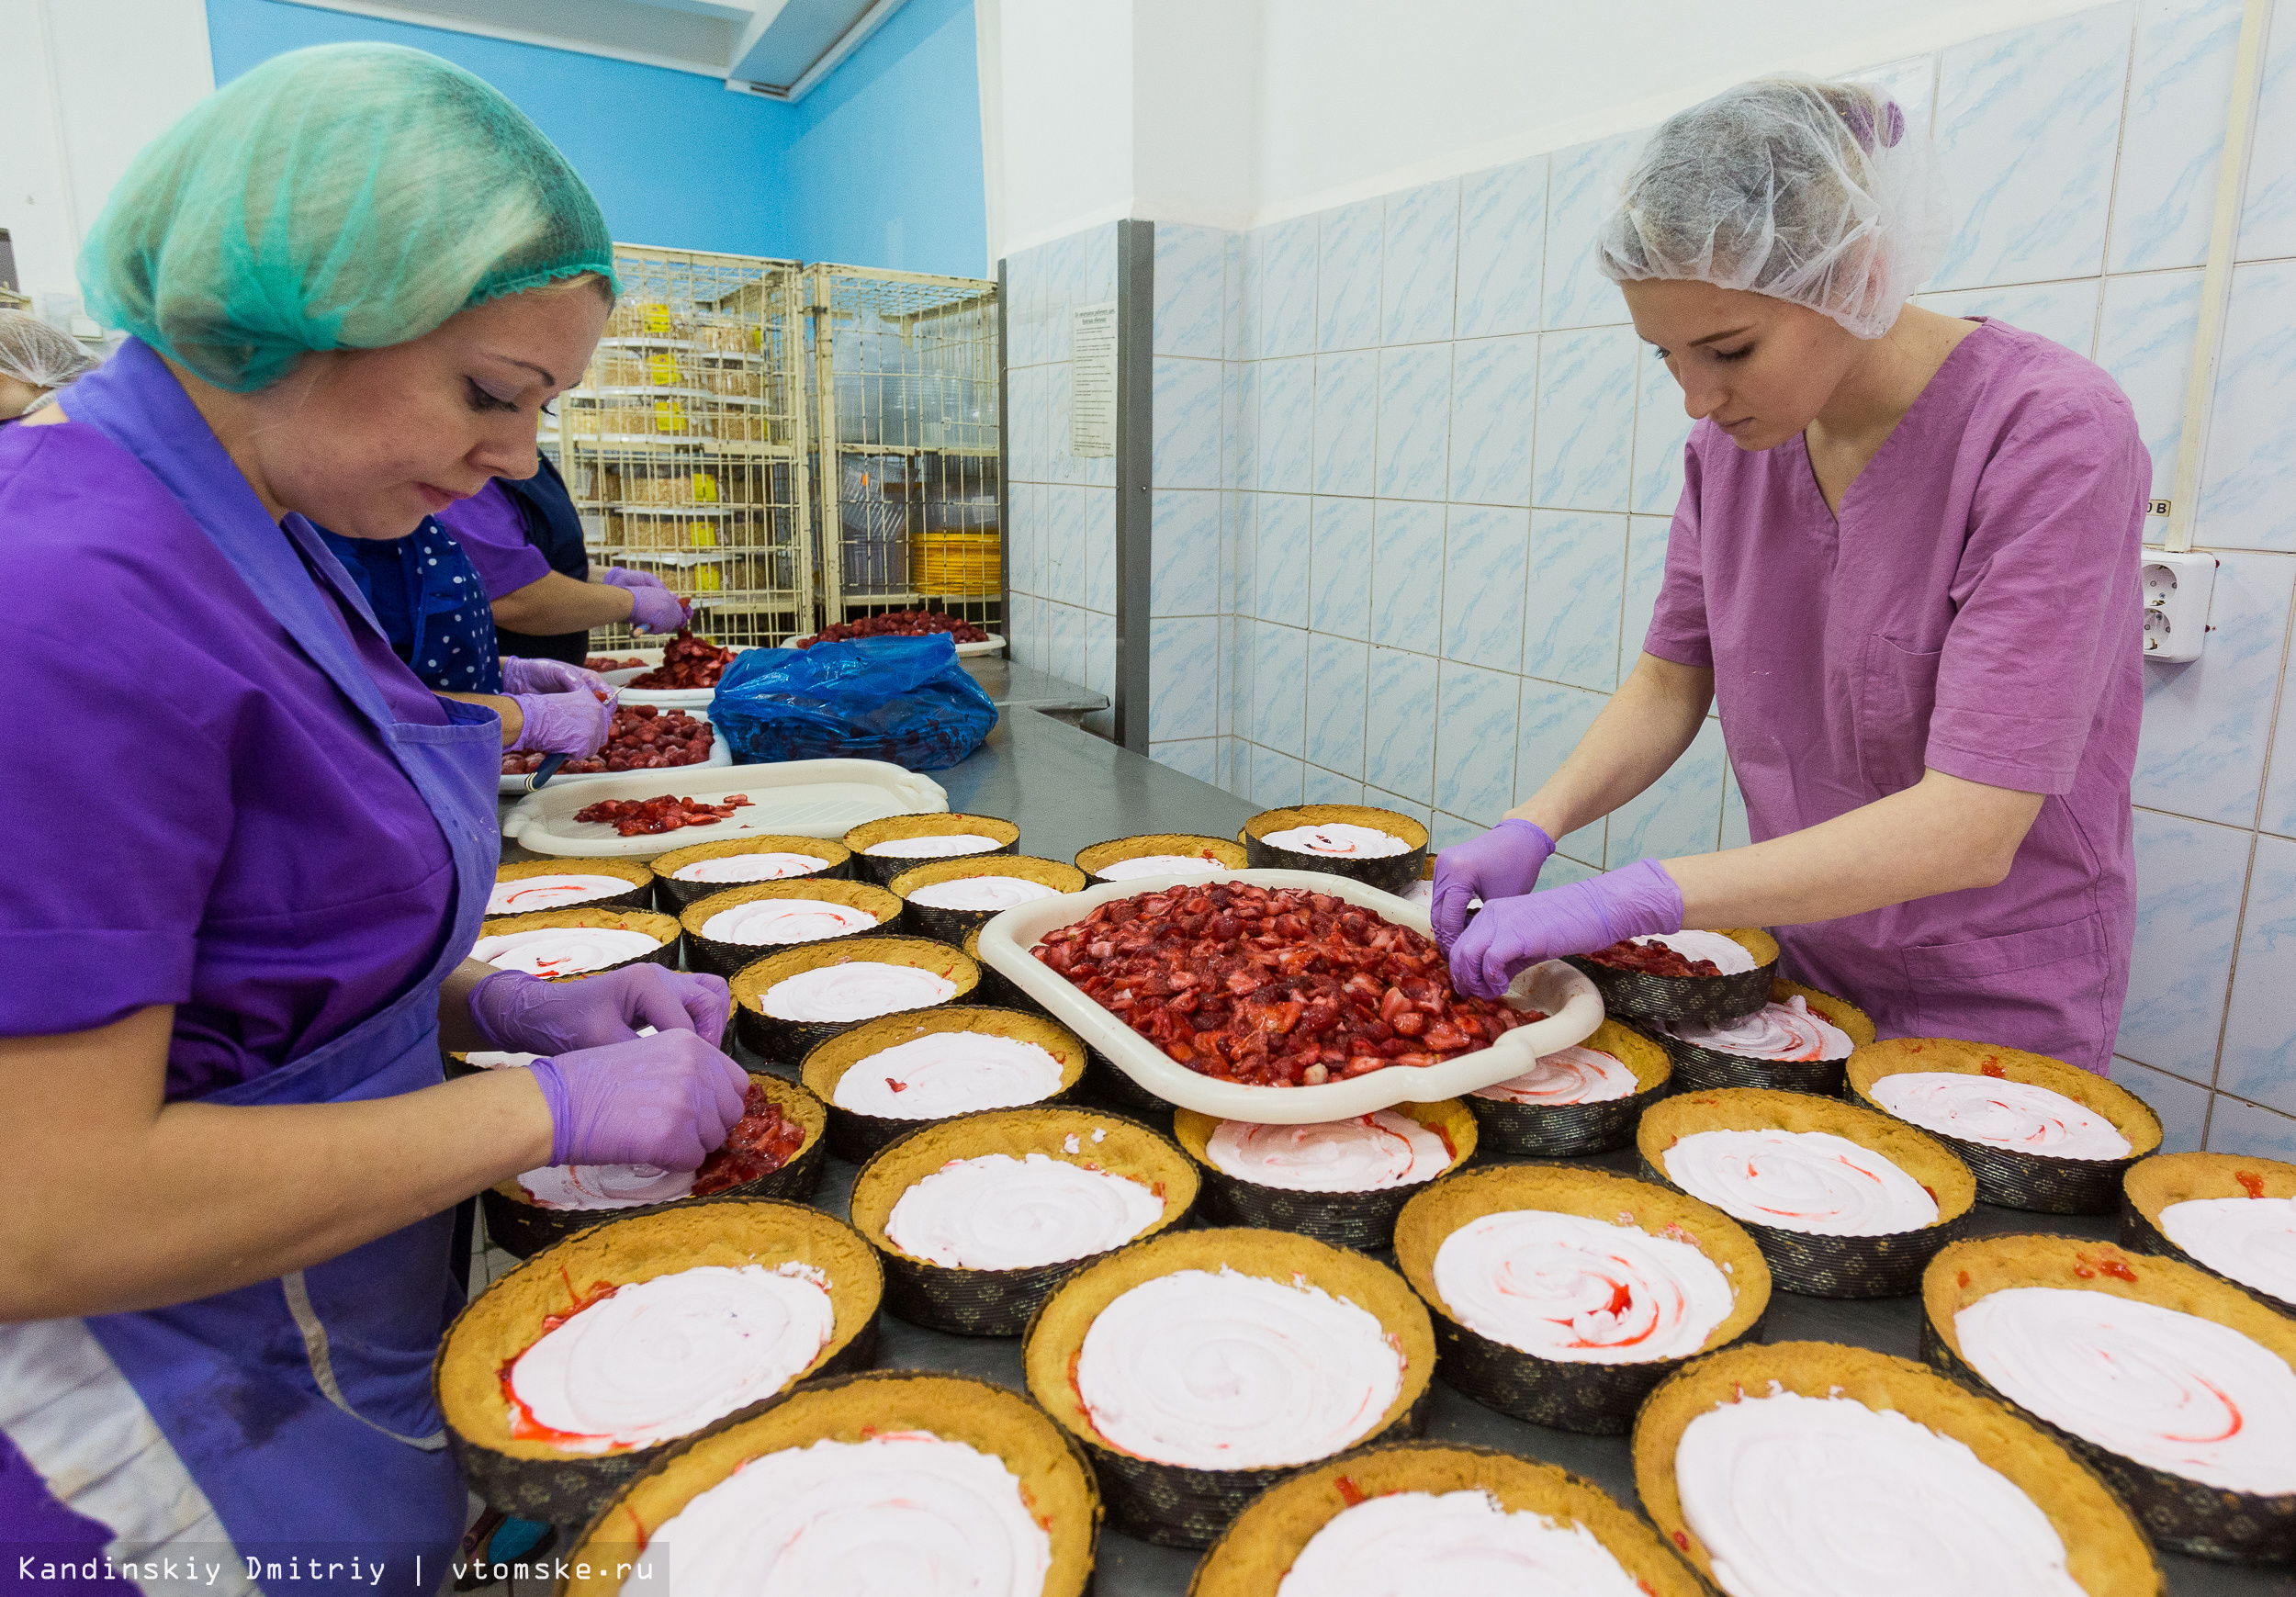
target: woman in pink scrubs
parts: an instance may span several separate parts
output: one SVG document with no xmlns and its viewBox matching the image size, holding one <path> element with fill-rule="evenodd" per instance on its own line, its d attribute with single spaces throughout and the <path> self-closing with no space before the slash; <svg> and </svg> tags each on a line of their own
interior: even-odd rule
<svg viewBox="0 0 2296 1597">
<path fill-rule="evenodd" d="M 1601 235 L 1602 264 L 1681 385 L 1693 426 L 1657 610 L 1636 667 L 1554 776 L 1496 827 L 1438 859 L 1433 919 L 1462 988 L 1489 995 L 1530 962 L 1688 928 L 1773 927 L 1790 973 L 1866 1008 L 1885 1035 L 1956 1036 L 2030 1049 L 2107 1074 L 2129 973 L 2133 925 L 2131 778 L 2141 713 L 2139 549 L 2151 466 L 2129 403 L 2106 374 L 2057 344 L 1996 321 L 1953 319 L 1905 303 L 1939 259 L 1947 233 L 1926 143 L 1874 85 L 1767 80 L 1744 84 L 1671 119 L 1655 134 Z M 1689 746 L 1711 705 L 1716 710 L 1753 838 L 1750 847 L 1629 866 L 1529 897 L 1555 839 L 1604 817 L 1656 782 Z"/>
</svg>

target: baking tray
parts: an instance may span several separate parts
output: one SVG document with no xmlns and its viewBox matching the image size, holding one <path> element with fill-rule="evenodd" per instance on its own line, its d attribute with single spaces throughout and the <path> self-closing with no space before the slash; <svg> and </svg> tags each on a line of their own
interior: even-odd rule
<svg viewBox="0 0 2296 1597">
<path fill-rule="evenodd" d="M 978 939 L 979 959 L 1054 1018 L 1073 1029 L 1134 1083 L 1167 1102 L 1219 1118 L 1277 1124 L 1311 1123 L 1366 1114 L 1401 1103 L 1453 1098 L 1530 1070 L 1537 1057 L 1582 1041 L 1604 1018 L 1601 1001 L 1589 979 L 1559 960 L 1547 962 L 1517 974 L 1509 995 L 1518 1005 L 1545 1011 L 1549 1018 L 1509 1031 L 1491 1047 L 1428 1068 L 1390 1068 L 1319 1086 L 1267 1087 L 1217 1081 L 1179 1064 L 1030 954 L 1030 949 L 1049 931 L 1082 918 L 1103 903 L 1178 885 L 1203 885 L 1205 877 L 1144 877 L 1016 906 L 986 922 Z M 1303 888 L 1367 908 L 1390 922 L 1432 937 L 1428 917 L 1401 898 L 1328 872 L 1248 869 L 1221 877 L 1273 888 Z"/>
<path fill-rule="evenodd" d="M 649 857 L 690 844 L 755 834 L 835 839 L 864 821 L 902 814 L 945 812 L 948 794 L 936 782 L 887 762 L 858 759 L 823 759 L 715 768 L 704 766 L 604 775 L 569 790 L 556 782 L 519 801 L 501 820 L 504 840 L 537 853 L 563 857 Z M 607 799 L 635 800 L 668 794 L 714 800 L 734 793 L 747 793 L 753 803 L 712 827 L 624 838 L 608 823 L 577 823 L 571 817 L 587 804 Z"/>
<path fill-rule="evenodd" d="M 700 764 L 669 768 L 680 771 L 692 771 L 729 767 L 734 763 L 730 740 L 705 714 L 692 718 L 711 723 L 714 732 L 710 757 Z M 609 771 L 577 773 L 562 770 L 551 779 L 548 788 L 565 784 L 588 783 L 633 773 Z M 523 794 L 535 791 L 532 785 L 534 773 L 500 776 L 499 792 L 503 794 Z"/>
</svg>

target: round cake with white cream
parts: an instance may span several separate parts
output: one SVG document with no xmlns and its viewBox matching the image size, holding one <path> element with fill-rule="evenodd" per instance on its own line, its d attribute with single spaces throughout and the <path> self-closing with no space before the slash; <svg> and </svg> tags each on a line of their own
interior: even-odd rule
<svg viewBox="0 0 2296 1597">
<path fill-rule="evenodd" d="M 1171 854 L 1154 854 L 1111 861 L 1092 872 L 1106 881 L 1121 881 L 1161 876 L 1215 876 L 1228 869 L 1221 861 L 1203 856 Z"/>
<path fill-rule="evenodd" d="M 2171 1243 L 2206 1268 L 2286 1303 L 2296 1303 L 2296 1198 L 2253 1197 L 2193 1198 L 2167 1204 L 2159 1210 L 2159 1228 Z"/>
<path fill-rule="evenodd" d="M 1060 1059 L 1034 1042 L 979 1031 L 939 1031 L 870 1054 L 847 1068 L 835 1084 L 830 1101 L 840 1109 L 884 1119 L 929 1120 L 985 1109 L 1018 1107 L 1042 1101 L 1061 1091 L 1064 1071 Z"/>
<path fill-rule="evenodd" d="M 697 1172 L 666 1170 L 644 1164 L 544 1166 L 517 1175 L 517 1183 L 537 1208 L 555 1210 L 597 1210 L 628 1208 L 681 1199 L 692 1192 Z"/>
<path fill-rule="evenodd" d="M 891 838 L 867 847 L 862 852 L 873 857 L 925 860 L 947 858 L 995 851 L 1004 847 L 1000 840 L 977 834 L 955 833 Z"/>
<path fill-rule="evenodd" d="M 759 995 L 763 1013 L 781 1019 L 805 1022 L 847 1022 L 944 1003 L 956 995 L 959 984 L 946 977 L 915 966 L 878 962 L 854 961 L 801 972 L 777 983 Z"/>
<path fill-rule="evenodd" d="M 1379 1597 L 1390 1592 L 1442 1592 L 1446 1597 L 1525 1597 L 1537 1592 L 1569 1593 L 1572 1597 L 1643 1597 L 1649 1591 L 1584 1525 L 1530 1512 L 1509 1512 L 1484 1490 L 1392 1491 L 1356 1503 L 1327 1520 L 1301 1549 L 1277 1588 L 1277 1597 Z"/>
<path fill-rule="evenodd" d="M 1715 1022 L 1681 1021 L 1655 1023 L 1669 1036 L 1691 1046 L 1748 1059 L 1792 1062 L 1847 1059 L 1856 1046 L 1851 1036 L 1822 1016 L 1811 1011 L 1802 995 L 1794 994 L 1784 1003 L 1773 1002 L 1750 1015 L 1732 1020 Z M 1721 939 L 1750 962 L 1752 956 L 1730 939 Z"/>
<path fill-rule="evenodd" d="M 1715 1262 L 1690 1242 L 1582 1216 L 1539 1209 L 1486 1213 L 1457 1228 L 1437 1247 L 1432 1266 L 1435 1284 L 1452 1318 L 1485 1338 L 1544 1358 L 1578 1363 L 1624 1363 L 1685 1358 L 1698 1352 L 1736 1307 L 1730 1282 Z"/>
<path fill-rule="evenodd" d="M 1939 1219 L 1940 1206 L 1924 1186 L 1883 1154 L 1833 1132 L 1765 1129 L 1698 1130 L 1682 1137 L 1662 1154 L 1664 1173 L 1675 1186 L 1742 1221 L 1824 1236 L 1880 1236 L 1919 1230 Z"/>
<path fill-rule="evenodd" d="M 752 946 L 793 944 L 842 937 L 874 928 L 880 923 L 868 911 L 848 905 L 826 900 L 797 898 L 756 898 L 719 912 L 703 923 L 700 936 L 713 941 Z"/>
<path fill-rule="evenodd" d="M 2111 1160 L 2127 1157 L 2133 1150 L 2129 1140 L 2108 1119 L 2065 1096 L 2038 1085 L 1985 1074 L 1956 1072 L 1900 1072 L 1877 1077 L 1868 1095 L 1891 1114 L 1923 1129 L 1986 1146 L 2062 1159 Z"/>
<path fill-rule="evenodd" d="M 1277 1125 L 1223 1119 L 1207 1140 L 1207 1159 L 1216 1169 L 1262 1186 L 1303 1192 L 1336 1193 L 1388 1189 L 1433 1180 L 1449 1167 L 1456 1152 L 1436 1129 L 1395 1110 L 1384 1109 L 1342 1120 L 1298 1125 Z"/>
<path fill-rule="evenodd" d="M 494 883 L 487 911 L 489 917 L 560 909 L 630 893 L 634 883 L 626 878 L 599 874 L 568 873 L 514 877 Z"/>
<path fill-rule="evenodd" d="M 498 968 L 542 977 L 560 977 L 602 970 L 650 955 L 662 946 L 656 939 L 643 932 L 614 928 L 554 927 L 511 932 L 478 939 L 470 957 Z"/>
<path fill-rule="evenodd" d="M 1002 875 L 983 875 L 956 878 L 918 887 L 906 894 L 909 902 L 929 907 L 978 912 L 1000 912 L 1019 905 L 1057 895 L 1055 889 L 1024 878 Z"/>
<path fill-rule="evenodd" d="M 885 1235 L 904 1253 L 946 1268 L 1012 1271 L 1086 1257 L 1121 1246 L 1155 1223 L 1164 1214 L 1164 1199 L 1138 1180 L 1031 1152 L 1019 1159 L 1002 1153 L 953 1160 L 903 1191 L 885 1220 Z"/>
<path fill-rule="evenodd" d="M 1402 838 L 1374 828 L 1345 823 L 1329 823 L 1299 827 L 1269 833 L 1258 839 L 1265 845 L 1295 852 L 1338 859 L 1365 859 L 1390 857 L 1407 852 L 1412 846 Z"/>
<path fill-rule="evenodd" d="M 1531 1071 L 1475 1091 L 1471 1096 L 1488 1100 L 1549 1107 L 1607 1101 L 1631 1097 L 1640 1088 L 1633 1071 L 1614 1054 L 1575 1044 L 1537 1058 Z"/>
<path fill-rule="evenodd" d="M 762 851 L 731 854 L 690 861 L 670 872 L 671 881 L 735 884 L 793 878 L 819 872 L 829 866 L 827 860 L 793 852 Z"/>
</svg>

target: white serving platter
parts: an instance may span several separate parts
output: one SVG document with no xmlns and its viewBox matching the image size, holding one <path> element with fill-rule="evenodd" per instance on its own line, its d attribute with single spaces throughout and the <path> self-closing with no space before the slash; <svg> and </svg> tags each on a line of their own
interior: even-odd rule
<svg viewBox="0 0 2296 1597">
<path fill-rule="evenodd" d="M 697 771 L 733 766 L 731 743 L 720 730 L 713 738 L 710 756 L 701 764 L 673 768 L 680 771 Z M 562 784 L 592 783 L 631 773 L 608 771 L 595 772 L 562 772 L 552 778 L 543 791 L 549 791 Z M 501 775 L 499 792 L 504 794 L 533 793 L 533 775 Z M 704 714 L 693 718 L 707 722 L 711 719 Z M 658 771 L 640 774 L 663 775 L 669 772 Z"/>
<path fill-rule="evenodd" d="M 985 925 L 977 943 L 980 957 L 1080 1036 L 1142 1087 L 1172 1103 L 1221 1119 L 1276 1124 L 1314 1123 L 1361 1115 L 1405 1102 L 1424 1102 L 1455 1097 L 1525 1073 L 1540 1057 L 1582 1041 L 1604 1020 L 1604 1007 L 1592 981 L 1561 961 L 1545 962 L 1517 974 L 1506 1000 L 1515 1007 L 1542 1010 L 1548 1018 L 1509 1030 L 1491 1047 L 1428 1067 L 1391 1067 L 1319 1086 L 1267 1087 L 1213 1080 L 1167 1058 L 1161 1050 L 1033 956 L 1030 950 L 1050 931 L 1085 917 L 1102 903 L 1177 885 L 1201 885 L 1215 880 L 1245 881 L 1271 888 L 1308 888 L 1372 910 L 1388 921 L 1432 936 L 1428 917 L 1401 898 L 1332 873 L 1247 869 L 1213 877 L 1151 877 L 1094 886 L 1081 893 L 1030 902 L 996 916 Z"/>
<path fill-rule="evenodd" d="M 690 712 L 708 707 L 715 699 L 715 688 L 658 690 L 640 690 L 628 685 L 637 678 L 658 667 L 660 651 L 656 650 L 654 663 L 643 668 L 619 669 L 603 673 L 604 680 L 618 691 L 619 703 L 634 706 L 650 704 L 664 709 L 682 709 Z M 735 653 L 747 652 L 748 646 L 737 646 Z"/>
<path fill-rule="evenodd" d="M 958 643 L 954 646 L 956 655 L 961 658 L 972 658 L 994 655 L 1001 652 L 1007 647 L 1007 640 L 1002 635 L 991 633 L 985 639 L 976 642 Z M 811 642 L 814 635 L 791 639 L 787 647 L 794 647 Z"/>
<path fill-rule="evenodd" d="M 557 780 L 523 799 L 501 818 L 503 838 L 538 854 L 569 857 L 647 857 L 686 845 L 752 835 L 787 835 L 834 839 L 861 822 L 904 814 L 946 813 L 947 793 L 936 782 L 887 762 L 859 759 L 823 759 L 713 768 L 705 766 L 604 775 L 563 791 Z M 753 802 L 715 826 L 624 838 L 608 823 L 574 821 L 575 812 L 605 799 L 643 799 L 670 794 L 715 802 L 738 792 Z"/>
</svg>

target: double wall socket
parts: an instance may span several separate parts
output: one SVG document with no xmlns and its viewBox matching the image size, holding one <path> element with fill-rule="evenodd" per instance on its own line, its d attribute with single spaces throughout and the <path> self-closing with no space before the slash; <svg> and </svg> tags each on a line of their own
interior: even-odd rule
<svg viewBox="0 0 2296 1597">
<path fill-rule="evenodd" d="M 2140 576 L 2144 598 L 2143 647 L 2147 661 L 2189 662 L 2200 657 L 2206 634 L 2217 560 L 2213 555 L 2196 551 L 2177 552 L 2146 547 L 2140 556 Z"/>
</svg>

